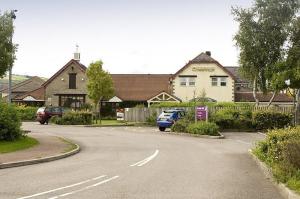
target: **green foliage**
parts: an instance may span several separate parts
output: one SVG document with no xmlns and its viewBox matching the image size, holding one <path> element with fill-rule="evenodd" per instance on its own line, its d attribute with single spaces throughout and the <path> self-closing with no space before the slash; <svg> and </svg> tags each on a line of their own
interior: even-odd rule
<svg viewBox="0 0 300 199">
<path fill-rule="evenodd" d="M 250 103 L 243 103 L 225 102 L 196 102 L 196 106 L 208 106 L 209 108 L 214 107 L 218 108 L 225 107 L 229 108 L 236 107 L 249 108 L 254 106 L 254 104 Z M 173 108 L 180 107 L 194 107 L 195 105 L 195 103 L 193 102 L 183 102 L 179 103 L 173 102 L 161 102 L 163 103 L 155 104 L 151 105 L 151 107 L 163 108 L 164 107 L 175 107 Z"/>
<path fill-rule="evenodd" d="M 8 153 L 17 151 L 22 150 L 38 145 L 39 143 L 36 139 L 26 136 L 24 137 L 20 137 L 20 139 L 16 140 L 12 142 L 13 141 L 0 141 L 0 154 L 3 153 Z"/>
<path fill-rule="evenodd" d="M 150 116 L 146 118 L 146 123 L 152 126 L 156 126 L 157 114 L 156 112 L 153 112 Z"/>
<path fill-rule="evenodd" d="M 16 106 L 16 109 L 19 115 L 21 120 L 24 121 L 34 121 L 36 118 L 36 113 L 38 108 L 37 107 L 21 106 Z"/>
<path fill-rule="evenodd" d="M 50 119 L 50 122 L 60 125 L 91 125 L 92 123 L 92 114 L 91 112 L 87 112 L 79 111 L 77 112 L 69 112 L 65 114 L 61 117 L 55 116 Z"/>
<path fill-rule="evenodd" d="M 187 132 L 187 128 L 188 126 L 191 122 L 188 120 L 184 118 L 185 119 L 181 119 L 177 121 L 172 125 L 171 130 L 173 132 L 179 132 L 183 133 Z"/>
<path fill-rule="evenodd" d="M 256 85 L 265 93 L 268 89 L 268 79 L 271 79 L 276 64 L 282 59 L 285 52 L 284 48 L 289 36 L 289 31 L 290 23 L 295 17 L 300 5 L 298 0 L 256 0 L 252 7 L 248 9 L 238 8 L 233 8 L 232 12 L 235 17 L 235 19 L 239 24 L 239 30 L 234 38 L 235 41 L 240 50 L 239 60 L 241 73 L 248 79 L 254 83 L 254 88 Z"/>
<path fill-rule="evenodd" d="M 278 128 L 283 128 L 291 125 L 293 117 L 291 114 L 281 113 L 282 112 L 266 111 L 258 111 L 253 113 L 253 124 L 256 128 L 258 130 L 262 130 Z"/>
<path fill-rule="evenodd" d="M 11 141 L 15 140 L 21 137 L 22 133 L 21 128 L 20 130 L 21 125 L 21 121 L 17 111 L 15 107 L 13 105 L 9 105 L 0 101 L 0 140 L 4 140 Z"/>
<path fill-rule="evenodd" d="M 227 109 L 226 109 L 222 109 L 218 111 L 215 114 L 210 117 L 210 120 L 214 122 L 222 129 L 243 129 L 247 130 L 252 128 L 252 112 L 248 110 Z"/>
<path fill-rule="evenodd" d="M 300 193 L 300 125 L 299 127 L 272 130 L 267 133 L 266 139 L 258 143 L 253 151 L 254 154 L 260 159 L 268 164 L 272 169 L 275 178 L 281 182 L 286 183 L 288 187 Z"/>
<path fill-rule="evenodd" d="M 210 122 L 199 122 L 195 123 L 191 123 L 187 128 L 187 132 L 191 134 L 208 135 L 212 136 L 216 136 L 220 135 L 218 131 L 219 131 L 219 127 L 214 123 Z"/>
<path fill-rule="evenodd" d="M 13 65 L 15 58 L 15 54 L 17 47 L 17 45 L 12 43 L 12 39 L 14 31 L 13 23 L 12 14 L 11 12 L 6 12 L 3 14 L 0 13 L 0 78 L 4 77 L 3 76 L 9 68 Z"/>
</svg>

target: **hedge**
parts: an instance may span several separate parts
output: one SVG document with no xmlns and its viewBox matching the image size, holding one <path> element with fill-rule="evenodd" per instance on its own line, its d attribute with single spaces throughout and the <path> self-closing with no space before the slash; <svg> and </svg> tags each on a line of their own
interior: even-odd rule
<svg viewBox="0 0 300 199">
<path fill-rule="evenodd" d="M 4 140 L 11 141 L 18 139 L 22 135 L 21 126 L 21 122 L 20 117 L 16 109 L 13 105 L 9 105 L 5 103 L 0 101 L 0 140 Z"/>
<path fill-rule="evenodd" d="M 273 175 L 279 182 L 286 183 L 288 187 L 300 193 L 300 125 L 298 127 L 279 129 L 268 131 L 266 139 L 258 143 L 256 147 L 253 152 L 259 159 L 263 161 L 272 168 Z"/>
<path fill-rule="evenodd" d="M 50 119 L 50 122 L 53 123 L 60 125 L 88 125 L 92 124 L 92 113 L 90 112 L 85 112 L 79 111 L 81 112 L 69 112 L 65 114 L 61 117 L 55 116 Z"/>
<path fill-rule="evenodd" d="M 253 115 L 253 126 L 258 130 L 264 130 L 268 129 L 283 128 L 292 125 L 292 122 L 293 116 L 294 115 L 285 113 L 270 111 L 261 111 L 257 112 L 254 112 Z"/>
<path fill-rule="evenodd" d="M 33 107 L 27 106 L 29 107 L 23 106 L 16 106 L 16 110 L 17 110 L 21 120 L 24 121 L 34 121 L 36 118 L 36 113 L 38 109 L 38 107 Z"/>
<path fill-rule="evenodd" d="M 193 123 L 188 125 L 187 129 L 187 133 L 193 134 L 208 135 L 212 136 L 216 136 L 220 135 L 219 132 L 219 127 L 214 123 L 210 122 L 206 122 L 202 121 L 202 122 Z"/>
</svg>

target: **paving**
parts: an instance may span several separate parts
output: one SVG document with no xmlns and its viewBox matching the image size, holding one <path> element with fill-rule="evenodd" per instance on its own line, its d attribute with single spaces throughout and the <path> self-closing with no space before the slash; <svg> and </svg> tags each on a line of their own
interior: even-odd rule
<svg viewBox="0 0 300 199">
<path fill-rule="evenodd" d="M 0 164 L 13 162 L 17 162 L 34 159 L 41 159 L 47 157 L 58 155 L 60 155 L 70 148 L 70 144 L 65 142 L 60 138 L 54 135 L 50 135 L 46 133 L 42 134 L 33 132 L 28 134 L 30 135 L 29 136 L 34 138 L 38 140 L 39 141 L 39 145 L 30 148 L 25 150 L 17 151 L 18 152 L 0 154 Z"/>
<path fill-rule="evenodd" d="M 80 199 L 84 198 L 125 199 L 179 199 L 183 198 L 198 199 L 283 199 L 280 193 L 270 180 L 265 177 L 263 173 L 249 155 L 248 151 L 256 141 L 263 139 L 263 135 L 255 133 L 225 133 L 226 139 L 207 139 L 161 133 L 155 128 L 117 127 L 94 128 L 50 125 L 42 126 L 35 123 L 25 123 L 23 127 L 40 135 L 47 133 L 65 137 L 72 140 L 81 146 L 81 152 L 76 155 L 67 158 L 45 163 L 0 170 L 0 199 L 23 199 L 30 198 L 39 199 L 46 198 L 50 199 L 65 198 Z"/>
</svg>

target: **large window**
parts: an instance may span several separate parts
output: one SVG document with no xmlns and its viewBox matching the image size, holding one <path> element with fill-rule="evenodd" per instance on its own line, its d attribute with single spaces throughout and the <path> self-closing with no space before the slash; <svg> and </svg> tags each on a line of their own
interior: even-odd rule
<svg viewBox="0 0 300 199">
<path fill-rule="evenodd" d="M 211 85 L 214 86 L 220 86 L 224 87 L 227 86 L 227 77 L 211 77 Z"/>
<path fill-rule="evenodd" d="M 76 73 L 70 73 L 69 76 L 69 89 L 76 89 Z"/>
<path fill-rule="evenodd" d="M 183 76 L 179 78 L 180 80 L 180 86 L 190 86 L 192 87 L 196 85 L 196 77 L 192 76 Z"/>
<path fill-rule="evenodd" d="M 59 95 L 59 106 L 67 107 L 72 108 L 80 108 L 85 102 L 85 95 L 80 94 L 76 95 L 69 94 L 71 95 Z"/>
</svg>

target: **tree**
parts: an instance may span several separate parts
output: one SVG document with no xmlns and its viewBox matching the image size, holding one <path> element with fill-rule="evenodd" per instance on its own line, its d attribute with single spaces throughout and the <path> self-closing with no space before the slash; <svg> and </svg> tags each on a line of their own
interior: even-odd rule
<svg viewBox="0 0 300 199">
<path fill-rule="evenodd" d="M 101 103 L 104 99 L 108 99 L 112 97 L 114 93 L 114 91 L 113 82 L 111 77 L 110 74 L 102 69 L 103 62 L 101 61 L 95 61 L 97 62 L 92 62 L 89 66 L 87 70 L 87 76 L 88 80 L 87 85 L 88 96 L 93 102 L 97 113 L 99 109 L 99 113 L 100 122 L 101 124 Z"/>
<path fill-rule="evenodd" d="M 9 68 L 13 66 L 13 63 L 16 57 L 15 58 L 15 53 L 17 49 L 17 45 L 12 43 L 12 39 L 14 31 L 13 22 L 13 12 L 6 12 L 3 14 L 0 13 L 0 78 L 2 78 L 5 74 Z"/>
<path fill-rule="evenodd" d="M 239 24 L 239 29 L 234 38 L 235 41 L 240 51 L 239 60 L 241 74 L 252 82 L 253 86 L 253 96 L 255 99 L 257 106 L 259 102 L 256 96 L 256 93 L 259 88 L 264 94 L 270 90 L 269 83 L 274 71 L 276 64 L 283 59 L 285 51 L 285 44 L 289 35 L 289 29 L 292 19 L 295 18 L 297 12 L 300 6 L 298 0 L 255 0 L 254 4 L 250 9 L 236 8 L 232 8 L 232 12 L 235 17 L 235 19 Z"/>
</svg>

